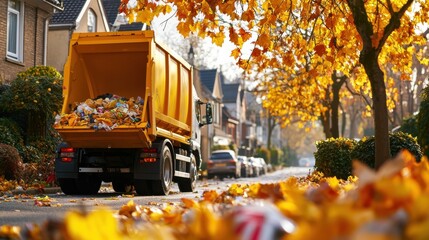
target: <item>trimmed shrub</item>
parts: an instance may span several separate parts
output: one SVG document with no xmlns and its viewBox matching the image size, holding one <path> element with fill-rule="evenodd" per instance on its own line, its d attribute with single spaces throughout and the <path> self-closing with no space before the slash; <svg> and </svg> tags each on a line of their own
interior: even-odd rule
<svg viewBox="0 0 429 240">
<path fill-rule="evenodd" d="M 316 152 L 314 153 L 315 159 L 315 170 L 321 172 L 324 176 L 329 177 L 336 177 L 340 179 L 347 179 L 352 173 L 352 165 L 350 155 L 350 153 L 355 146 L 357 142 L 353 139 L 343 138 L 331 138 L 316 142 Z"/>
<path fill-rule="evenodd" d="M 422 100 L 420 104 L 419 112 L 417 115 L 417 125 L 418 133 L 417 137 L 423 153 L 425 156 L 429 156 L 429 87 L 427 87 L 422 90 L 421 98 Z"/>
<path fill-rule="evenodd" d="M 400 151 L 405 149 L 409 151 L 416 159 L 416 161 L 420 161 L 422 154 L 421 149 L 416 139 L 407 133 L 401 132 L 397 132 L 393 133 L 389 133 L 389 136 L 391 155 L 393 159 Z M 374 168 L 375 160 L 375 136 L 367 137 L 362 139 L 358 142 L 356 146 L 351 153 L 351 158 L 359 160 L 367 165 L 372 168 Z"/>
<path fill-rule="evenodd" d="M 256 151 L 254 155 L 254 157 L 259 157 L 263 158 L 266 162 L 267 164 L 270 163 L 271 163 L 271 159 L 270 152 L 267 148 L 263 147 L 259 147 L 261 148 L 256 149 Z"/>
<path fill-rule="evenodd" d="M 283 161 L 286 166 L 297 166 L 299 165 L 298 160 L 297 154 L 290 146 L 287 146 L 283 147 L 283 149 L 284 154 L 283 155 Z"/>
<path fill-rule="evenodd" d="M 16 148 L 12 146 L 5 144 L 0 143 L 0 176 L 5 176 L 3 177 L 7 180 L 16 180 L 20 178 L 22 170 L 22 161 L 20 156 Z"/>
<path fill-rule="evenodd" d="M 399 131 L 410 134 L 411 135 L 414 137 L 418 137 L 418 134 L 417 117 L 418 116 L 414 115 L 403 120 L 401 127 L 400 125 Z"/>
<path fill-rule="evenodd" d="M 272 148 L 270 152 L 271 160 L 271 164 L 276 166 L 283 165 L 282 157 L 283 153 L 281 150 L 281 149 L 276 148 Z"/>
</svg>

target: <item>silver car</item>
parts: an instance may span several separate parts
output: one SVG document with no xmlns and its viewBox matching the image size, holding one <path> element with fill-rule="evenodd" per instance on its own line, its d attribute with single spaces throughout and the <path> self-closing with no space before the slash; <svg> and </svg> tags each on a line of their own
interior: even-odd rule
<svg viewBox="0 0 429 240">
<path fill-rule="evenodd" d="M 251 164 L 253 171 L 252 177 L 253 175 L 253 177 L 257 177 L 261 175 L 262 173 L 262 166 L 259 160 L 256 159 L 258 158 L 252 157 L 248 158 L 248 159 Z"/>
<path fill-rule="evenodd" d="M 267 174 L 268 172 L 268 166 L 265 161 L 264 158 L 258 157 L 259 158 L 255 158 L 260 162 L 261 166 L 261 175 Z"/>
<path fill-rule="evenodd" d="M 237 157 L 241 164 L 241 176 L 244 177 L 249 177 L 253 176 L 253 168 L 251 164 L 251 163 L 246 156 L 239 156 L 241 155 L 237 156 Z"/>
<path fill-rule="evenodd" d="M 208 162 L 207 167 L 207 175 L 209 179 L 215 177 L 213 176 L 217 176 L 221 179 L 229 176 L 231 177 L 238 178 L 241 176 L 241 164 L 236 155 L 234 151 L 230 150 L 217 150 L 213 151 Z"/>
</svg>

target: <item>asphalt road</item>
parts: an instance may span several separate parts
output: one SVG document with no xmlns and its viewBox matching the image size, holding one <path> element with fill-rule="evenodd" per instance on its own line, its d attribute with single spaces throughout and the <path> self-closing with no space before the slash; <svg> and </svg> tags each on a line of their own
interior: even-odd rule
<svg viewBox="0 0 429 240">
<path fill-rule="evenodd" d="M 47 221 L 56 219 L 61 220 L 68 211 L 74 210 L 89 211 L 101 207 L 106 207 L 113 211 L 117 210 L 131 200 L 140 205 L 154 205 L 161 206 L 168 203 L 180 203 L 182 198 L 186 198 L 198 200 L 206 190 L 225 191 L 231 183 L 252 183 L 256 182 L 265 183 L 271 183 L 280 181 L 286 179 L 291 176 L 306 176 L 311 170 L 311 168 L 299 167 L 290 167 L 266 174 L 257 178 L 251 178 L 227 179 L 219 180 L 215 179 L 209 180 L 204 179 L 198 182 L 197 192 L 189 193 L 180 193 L 176 184 L 169 196 L 135 196 L 115 193 L 108 185 L 104 185 L 97 195 L 75 196 L 65 195 L 61 192 L 52 192 L 52 189 L 45 194 L 27 195 L 7 194 L 0 197 L 0 225 L 8 225 L 24 227 L 35 223 L 40 226 Z"/>
</svg>

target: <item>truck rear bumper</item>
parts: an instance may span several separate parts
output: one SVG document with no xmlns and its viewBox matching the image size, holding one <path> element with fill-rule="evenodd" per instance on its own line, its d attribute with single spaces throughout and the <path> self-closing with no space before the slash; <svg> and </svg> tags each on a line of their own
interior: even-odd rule
<svg viewBox="0 0 429 240">
<path fill-rule="evenodd" d="M 135 126 L 130 126 L 125 128 L 121 127 L 116 128 L 111 131 L 100 130 L 96 130 L 85 127 L 56 127 L 56 129 L 61 136 L 68 145 L 75 148 L 140 148 L 149 147 L 150 142 L 151 142 L 146 132 L 146 129 Z"/>
<path fill-rule="evenodd" d="M 131 169 L 129 168 L 107 168 L 104 172 L 103 168 L 84 167 L 81 167 L 80 169 L 79 167 L 79 172 L 82 173 L 104 173 L 102 172 L 111 173 L 130 173 L 131 171 Z"/>
</svg>

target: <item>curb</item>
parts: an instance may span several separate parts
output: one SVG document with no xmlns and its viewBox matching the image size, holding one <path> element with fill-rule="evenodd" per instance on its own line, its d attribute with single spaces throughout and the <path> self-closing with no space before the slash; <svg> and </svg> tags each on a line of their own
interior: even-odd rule
<svg viewBox="0 0 429 240">
<path fill-rule="evenodd" d="M 49 187 L 40 189 L 34 188 L 25 189 L 25 190 L 19 187 L 16 189 L 8 191 L 14 195 L 24 194 L 33 195 L 53 194 L 59 194 L 63 192 L 59 186 L 57 187 Z M 102 182 L 101 187 L 108 187 L 111 185 L 107 183 Z"/>
<path fill-rule="evenodd" d="M 16 189 L 11 191 L 12 194 L 16 195 L 23 194 L 34 195 L 47 194 L 51 194 L 60 193 L 62 192 L 60 188 L 61 187 L 50 187 L 48 188 L 38 189 L 32 188 L 24 190 L 25 189 Z"/>
</svg>

